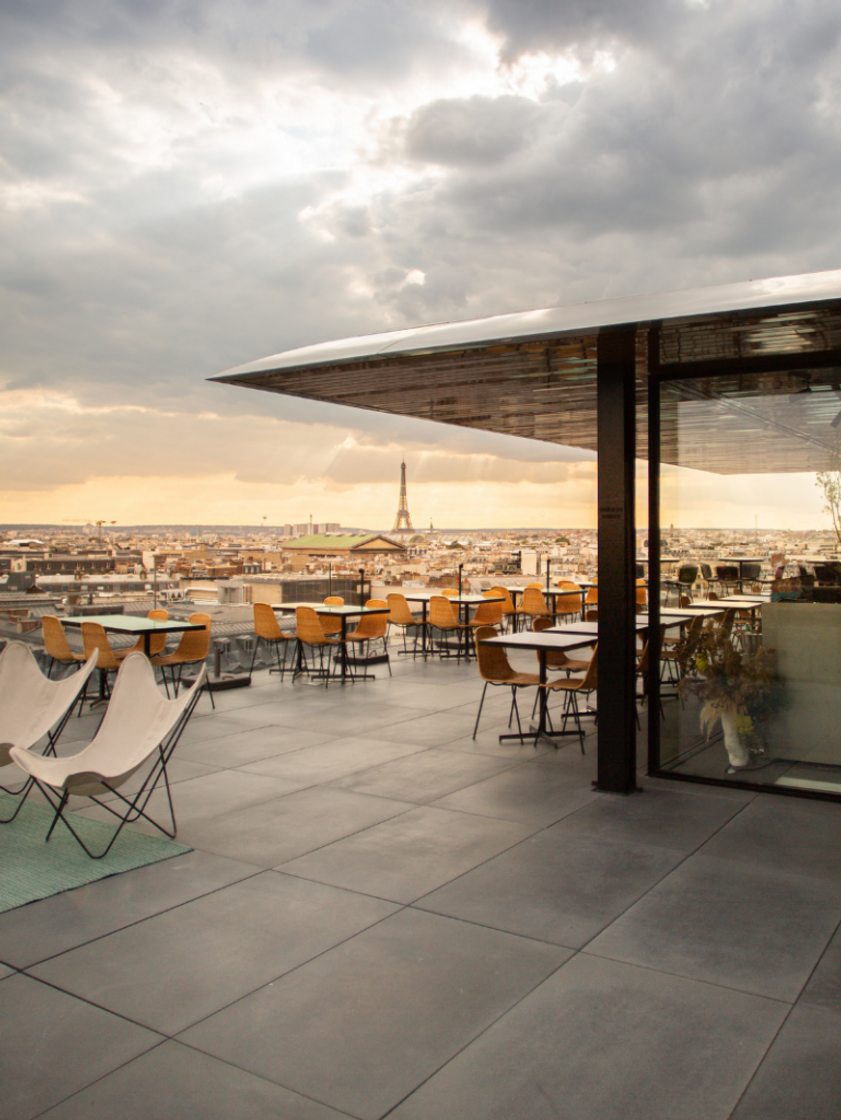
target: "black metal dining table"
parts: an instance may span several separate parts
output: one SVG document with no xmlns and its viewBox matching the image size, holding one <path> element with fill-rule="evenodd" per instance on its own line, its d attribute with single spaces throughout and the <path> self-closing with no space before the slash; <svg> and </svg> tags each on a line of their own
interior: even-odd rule
<svg viewBox="0 0 841 1120">
<path fill-rule="evenodd" d="M 118 615 L 90 615 L 86 616 L 70 616 L 60 619 L 63 626 L 80 629 L 82 624 L 90 622 L 97 623 L 107 632 L 123 634 L 136 637 L 143 637 L 145 654 L 149 656 L 152 636 L 164 633 L 181 633 L 205 628 L 203 624 L 179 620 L 170 620 L 150 619 L 144 616 Z"/>
<path fill-rule="evenodd" d="M 404 587 L 399 591 L 409 603 L 420 603 L 422 612 L 421 617 L 423 640 L 423 651 L 424 655 L 431 651 L 428 635 L 428 607 L 431 597 L 441 596 L 442 592 L 432 589 L 413 589 Z M 481 594 L 468 593 L 457 596 L 443 596 L 458 607 L 460 621 L 466 623 L 469 619 L 469 611 L 471 606 L 478 606 L 485 602 L 503 602 L 502 598 L 497 596 L 488 596 Z"/>
<path fill-rule="evenodd" d="M 183 620 L 172 620 L 150 619 L 144 616 L 116 615 L 103 615 L 69 616 L 61 618 L 62 625 L 70 628 L 81 629 L 82 624 L 91 622 L 100 624 L 107 633 L 116 633 L 143 638 L 144 647 L 143 651 L 146 656 L 150 656 L 152 635 L 171 634 L 205 629 L 204 625 Z M 98 670 L 99 685 L 98 702 L 105 702 L 107 670 Z"/>
<path fill-rule="evenodd" d="M 349 619 L 358 619 L 365 615 L 380 615 L 389 613 L 389 607 L 371 607 L 355 605 L 337 605 L 308 601 L 298 601 L 272 604 L 272 610 L 281 613 L 294 613 L 298 607 L 312 608 L 319 616 L 334 617 L 340 619 L 341 665 L 341 683 L 345 684 L 349 677 L 349 662 L 346 645 L 347 631 L 347 623 Z M 350 674 L 351 681 L 376 679 L 374 674 Z"/>
<path fill-rule="evenodd" d="M 525 631 L 494 636 L 480 641 L 484 645 L 496 645 L 507 649 L 536 652 L 538 657 L 540 686 L 539 691 L 538 722 L 528 733 L 534 737 L 535 745 L 542 740 L 557 748 L 556 738 L 572 735 L 579 735 L 577 731 L 547 731 L 548 713 L 547 664 L 549 652 L 568 652 L 584 648 L 594 644 L 595 639 L 588 634 L 582 635 L 568 634 L 548 629 L 539 632 Z M 499 736 L 500 742 L 512 739 L 522 739 L 517 733 L 504 733 Z"/>
</svg>

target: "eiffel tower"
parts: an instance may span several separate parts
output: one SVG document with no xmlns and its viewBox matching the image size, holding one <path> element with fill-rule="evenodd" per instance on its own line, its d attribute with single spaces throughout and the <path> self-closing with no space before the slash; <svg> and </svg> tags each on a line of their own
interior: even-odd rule
<svg viewBox="0 0 841 1120">
<path fill-rule="evenodd" d="M 401 479 L 399 505 L 392 531 L 401 531 L 414 532 L 413 527 L 408 508 L 406 484 L 406 465 L 404 460 L 401 465 Z"/>
</svg>

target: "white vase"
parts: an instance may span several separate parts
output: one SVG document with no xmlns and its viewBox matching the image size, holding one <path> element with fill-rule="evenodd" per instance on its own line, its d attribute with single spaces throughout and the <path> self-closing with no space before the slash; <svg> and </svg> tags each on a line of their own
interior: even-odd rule
<svg viewBox="0 0 841 1120">
<path fill-rule="evenodd" d="M 727 709 L 719 712 L 724 738 L 724 744 L 732 767 L 737 768 L 744 767 L 749 761 L 749 754 L 741 740 L 738 728 L 738 719 L 736 711 Z"/>
</svg>

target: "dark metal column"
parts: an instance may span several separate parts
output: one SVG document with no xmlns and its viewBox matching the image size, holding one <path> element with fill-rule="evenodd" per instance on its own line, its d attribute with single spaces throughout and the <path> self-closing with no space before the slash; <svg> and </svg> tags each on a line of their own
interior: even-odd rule
<svg viewBox="0 0 841 1120">
<path fill-rule="evenodd" d="M 598 752 L 597 789 L 626 794 L 636 789 L 635 655 L 635 330 L 628 327 L 601 332 L 598 339 L 597 384 L 598 429 L 598 607 L 599 627 Z"/>
<path fill-rule="evenodd" d="M 648 587 L 650 634 L 648 680 L 647 685 L 649 718 L 648 751 L 649 773 L 659 767 L 661 721 L 651 714 L 660 711 L 660 660 L 661 646 L 660 623 L 661 580 L 660 469 L 660 330 L 659 326 L 652 326 L 648 333 L 649 373 L 648 396 L 648 530 L 649 548 Z"/>
</svg>

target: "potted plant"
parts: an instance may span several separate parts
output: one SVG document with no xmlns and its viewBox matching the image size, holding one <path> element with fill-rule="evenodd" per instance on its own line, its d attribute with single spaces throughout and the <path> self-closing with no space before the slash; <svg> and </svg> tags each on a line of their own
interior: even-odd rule
<svg viewBox="0 0 841 1120">
<path fill-rule="evenodd" d="M 763 753 L 765 726 L 769 717 L 779 704 L 779 691 L 775 685 L 776 678 L 773 652 L 760 645 L 747 654 L 735 648 L 729 636 L 714 626 L 703 630 L 696 644 L 684 643 L 676 649 L 681 667 L 680 695 L 696 695 L 702 702 L 700 717 L 701 728 L 709 736 L 716 723 L 720 720 L 731 771 L 748 767 L 756 755 Z"/>
</svg>

